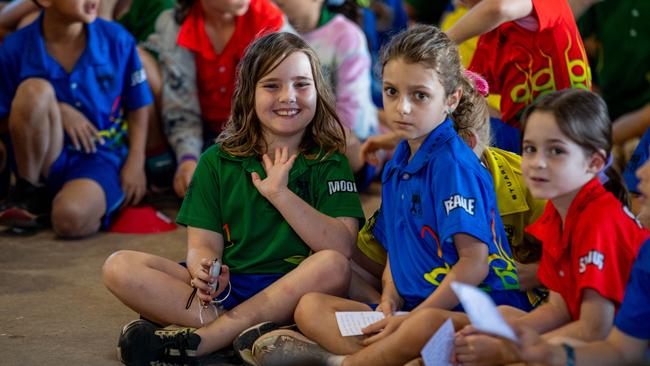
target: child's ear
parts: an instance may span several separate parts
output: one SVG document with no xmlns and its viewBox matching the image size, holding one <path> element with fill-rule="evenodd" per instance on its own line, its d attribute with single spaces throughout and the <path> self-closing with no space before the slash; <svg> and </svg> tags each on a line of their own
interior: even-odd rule
<svg viewBox="0 0 650 366">
<path fill-rule="evenodd" d="M 452 93 L 447 97 L 447 104 L 448 110 L 455 110 L 458 106 L 462 97 L 463 93 L 462 89 L 458 88 Z"/>
<path fill-rule="evenodd" d="M 466 139 L 466 142 L 472 150 L 474 150 L 478 144 L 478 136 L 474 133 L 473 132 L 469 134 Z"/>
<path fill-rule="evenodd" d="M 588 171 L 592 173 L 596 174 L 602 171 L 607 163 L 605 156 L 606 156 L 606 152 L 603 150 L 593 153 L 589 158 L 589 162 Z"/>
</svg>

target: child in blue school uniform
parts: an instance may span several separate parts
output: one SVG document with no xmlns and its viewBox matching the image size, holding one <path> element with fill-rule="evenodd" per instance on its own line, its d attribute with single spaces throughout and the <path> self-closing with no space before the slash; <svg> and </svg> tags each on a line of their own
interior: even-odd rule
<svg viewBox="0 0 650 366">
<path fill-rule="evenodd" d="M 80 237 L 96 232 L 109 216 L 122 205 L 137 204 L 145 194 L 144 151 L 147 128 L 147 107 L 152 100 L 133 37 L 118 25 L 97 19 L 98 0 L 39 0 L 38 4 L 44 9 L 34 23 L 6 38 L 0 51 L 0 122 L 8 124 L 17 170 L 16 188 L 0 208 L 0 225 L 27 228 L 39 227 L 50 213 L 54 231 L 61 237 Z"/>
<path fill-rule="evenodd" d="M 383 90 L 386 118 L 403 139 L 390 162 L 386 165 L 382 179 L 382 206 L 377 216 L 373 234 L 388 251 L 388 261 L 383 275 L 381 299 L 376 309 L 387 317 L 365 329 L 366 336 L 340 337 L 335 316 L 336 311 L 368 311 L 372 308 L 367 304 L 323 294 L 307 294 L 299 303 L 293 318 L 303 334 L 334 355 L 351 355 L 345 359 L 345 365 L 390 364 L 403 364 L 405 360 L 392 359 L 401 355 L 384 352 L 378 359 L 375 351 L 382 352 L 379 344 L 370 351 L 363 348 L 386 337 L 411 315 L 392 316 L 396 310 L 413 311 L 413 315 L 425 309 L 440 309 L 456 322 L 462 322 L 464 317 L 445 310 L 463 310 L 450 285 L 452 280 L 481 286 L 499 304 L 505 304 L 530 310 L 530 304 L 525 294 L 519 290 L 517 273 L 497 207 L 492 178 L 473 151 L 456 133 L 452 119 L 461 118 L 474 108 L 469 95 L 477 92 L 463 72 L 456 47 L 444 33 L 435 27 L 422 25 L 414 27 L 396 36 L 382 52 Z M 253 345 L 253 355 L 260 365 L 287 365 L 292 364 L 337 365 L 343 363 L 343 357 L 330 355 L 294 332 L 280 330 L 261 337 Z"/>
</svg>

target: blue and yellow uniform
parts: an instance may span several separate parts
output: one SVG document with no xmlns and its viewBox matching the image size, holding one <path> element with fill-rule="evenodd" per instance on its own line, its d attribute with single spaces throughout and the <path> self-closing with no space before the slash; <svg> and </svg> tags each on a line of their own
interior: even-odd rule
<svg viewBox="0 0 650 366">
<path fill-rule="evenodd" d="M 107 214 L 118 208 L 124 197 L 120 182 L 120 170 L 128 153 L 126 111 L 135 110 L 148 105 L 153 101 L 137 51 L 134 38 L 118 24 L 98 19 L 85 26 L 87 38 L 86 48 L 69 74 L 47 51 L 42 32 L 43 13 L 39 18 L 30 25 L 8 36 L 0 49 L 0 118 L 6 118 L 10 112 L 11 103 L 20 84 L 30 78 L 46 79 L 52 87 L 59 102 L 68 104 L 82 113 L 99 131 L 105 141 L 105 145 L 97 144 L 97 152 L 90 154 L 76 150 L 66 134 L 63 151 L 51 167 L 48 177 L 48 186 L 55 192 L 71 179 L 89 178 L 97 182 L 106 194 Z"/>
<path fill-rule="evenodd" d="M 446 120 L 431 132 L 410 161 L 410 148 L 405 140 L 398 146 L 393 158 L 386 166 L 382 180 L 382 206 L 376 217 L 373 233 L 376 238 L 387 249 L 393 279 L 400 295 L 405 300 L 405 309 L 410 310 L 426 299 L 440 284 L 459 258 L 452 237 L 457 234 L 465 234 L 475 237 L 489 247 L 489 272 L 480 287 L 493 297 L 496 303 L 529 309 L 530 305 L 525 294 L 520 292 L 517 274 L 501 219 L 497 208 L 492 179 L 477 157 L 455 132 L 451 120 Z"/>
</svg>

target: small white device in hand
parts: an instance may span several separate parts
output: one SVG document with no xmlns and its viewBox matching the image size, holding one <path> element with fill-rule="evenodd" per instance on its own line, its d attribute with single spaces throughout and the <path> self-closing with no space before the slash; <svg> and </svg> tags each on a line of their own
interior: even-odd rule
<svg viewBox="0 0 650 366">
<path fill-rule="evenodd" d="M 210 268 L 209 272 L 211 277 L 214 278 L 214 282 L 210 284 L 211 288 L 211 293 L 213 293 L 217 290 L 218 286 L 218 277 L 220 276 L 221 270 L 221 264 L 218 259 L 214 259 Z"/>
</svg>

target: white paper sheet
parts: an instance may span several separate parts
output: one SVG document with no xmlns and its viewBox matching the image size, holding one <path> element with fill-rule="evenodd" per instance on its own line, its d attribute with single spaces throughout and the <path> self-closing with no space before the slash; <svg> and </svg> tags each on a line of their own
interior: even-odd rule
<svg viewBox="0 0 650 366">
<path fill-rule="evenodd" d="M 518 340 L 512 328 L 507 324 L 491 298 L 484 292 L 476 287 L 458 282 L 452 282 L 451 286 L 461 303 L 473 326 L 477 329 L 483 332 L 500 336 L 518 342 Z"/>
<path fill-rule="evenodd" d="M 342 336 L 350 336 L 363 335 L 361 330 L 371 324 L 383 319 L 385 317 L 383 312 L 375 311 L 358 311 L 356 312 L 336 312 L 336 317 L 340 331 Z"/>
<path fill-rule="evenodd" d="M 450 358 L 453 350 L 454 334 L 454 328 L 451 319 L 448 319 L 429 340 L 421 351 L 421 355 L 425 365 L 428 366 L 451 366 Z"/>
</svg>

